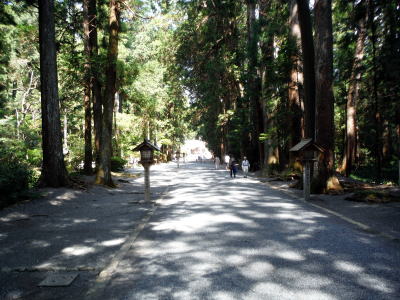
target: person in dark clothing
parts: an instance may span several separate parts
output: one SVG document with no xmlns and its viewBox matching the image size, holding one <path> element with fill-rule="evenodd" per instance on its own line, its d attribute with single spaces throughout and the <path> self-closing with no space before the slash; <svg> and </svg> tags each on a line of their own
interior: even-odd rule
<svg viewBox="0 0 400 300">
<path fill-rule="evenodd" d="M 236 178 L 236 176 L 238 168 L 238 163 L 235 158 L 232 158 L 230 165 L 230 177 L 232 177 Z"/>
</svg>

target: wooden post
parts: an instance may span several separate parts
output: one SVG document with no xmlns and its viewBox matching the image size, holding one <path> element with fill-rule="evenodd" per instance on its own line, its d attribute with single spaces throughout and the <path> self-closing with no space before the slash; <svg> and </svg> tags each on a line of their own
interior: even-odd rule
<svg viewBox="0 0 400 300">
<path fill-rule="evenodd" d="M 145 189 L 144 194 L 145 202 L 150 202 L 150 174 L 149 168 L 150 170 L 150 165 L 149 163 L 145 163 L 143 164 L 144 168 L 144 181 Z"/>
<path fill-rule="evenodd" d="M 317 178 L 318 176 L 318 170 L 319 164 L 318 160 L 315 160 L 313 163 L 313 178 Z"/>
<path fill-rule="evenodd" d="M 310 160 L 305 160 L 305 165 L 303 173 L 303 189 L 304 197 L 305 201 L 309 201 L 310 197 Z"/>
</svg>

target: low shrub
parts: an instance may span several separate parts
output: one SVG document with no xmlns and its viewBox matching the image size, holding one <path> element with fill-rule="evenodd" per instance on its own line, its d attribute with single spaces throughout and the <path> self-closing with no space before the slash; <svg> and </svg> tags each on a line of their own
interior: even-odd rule
<svg viewBox="0 0 400 300">
<path fill-rule="evenodd" d="M 111 171 L 118 172 L 116 171 L 121 171 L 123 170 L 125 165 L 127 164 L 127 160 L 124 159 L 120 157 L 111 157 Z"/>
<path fill-rule="evenodd" d="M 35 173 L 27 164 L 22 162 L 15 159 L 8 159 L 4 157 L 0 159 L 0 207 L 4 207 L 17 201 L 27 190 L 35 185 L 37 180 Z"/>
<path fill-rule="evenodd" d="M 34 167 L 40 167 L 42 163 L 42 150 L 38 149 L 28 149 L 27 152 L 27 160 L 29 164 L 30 165 Z"/>
</svg>

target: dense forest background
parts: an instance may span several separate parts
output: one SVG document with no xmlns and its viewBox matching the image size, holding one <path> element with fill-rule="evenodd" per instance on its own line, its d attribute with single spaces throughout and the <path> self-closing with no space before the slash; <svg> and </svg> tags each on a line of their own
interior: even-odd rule
<svg viewBox="0 0 400 300">
<path fill-rule="evenodd" d="M 249 157 L 253 170 L 261 170 L 267 174 L 275 172 L 295 172 L 299 167 L 289 149 L 303 138 L 312 138 L 324 149 L 318 169 L 322 183 L 317 184 L 316 190 L 326 191 L 328 179 L 337 172 L 359 179 L 380 182 L 397 181 L 400 147 L 400 3 L 395 0 L 318 0 L 314 1 L 242 0 L 158 0 L 8 1 L 0 0 L 0 191 L 8 200 L 34 185 L 61 186 L 70 184 L 74 172 L 95 173 L 97 183 L 113 185 L 110 170 L 122 166 L 132 154 L 132 147 L 147 138 L 161 147 L 160 161 L 170 160 L 185 138 L 197 136 L 206 141 L 211 151 L 218 156 Z"/>
</svg>

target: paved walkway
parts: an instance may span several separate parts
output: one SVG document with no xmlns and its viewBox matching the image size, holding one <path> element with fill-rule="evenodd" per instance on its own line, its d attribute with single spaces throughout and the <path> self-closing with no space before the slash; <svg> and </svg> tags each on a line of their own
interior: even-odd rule
<svg viewBox="0 0 400 300">
<path fill-rule="evenodd" d="M 340 218 L 350 221 L 360 228 L 374 234 L 380 235 L 394 241 L 400 242 L 400 202 L 383 203 L 379 204 L 349 201 L 345 199 L 350 194 L 340 195 L 322 195 L 311 195 L 309 203 L 310 204 L 323 210 L 333 213 Z M 302 200 L 303 198 L 303 192 L 300 190 L 289 188 L 289 183 L 281 181 L 272 181 L 268 182 L 264 179 L 260 180 L 272 188 L 277 189 L 292 197 Z"/>
<path fill-rule="evenodd" d="M 154 197 L 158 199 L 155 205 L 140 204 L 141 179 L 122 184 L 118 190 L 107 190 L 97 187 L 87 192 L 57 191 L 64 199 L 51 195 L 45 199 L 10 208 L 0 213 L 0 264 L 0 296 L 27 299 L 397 299 L 400 295 L 400 244 L 383 237 L 359 230 L 356 226 L 300 201 L 251 178 L 230 178 L 225 170 L 214 171 L 210 165 L 187 164 L 178 170 L 174 165 L 153 167 L 152 178 Z M 68 287 L 47 288 L 35 286 L 49 274 L 76 272 L 80 276 Z"/>
</svg>

